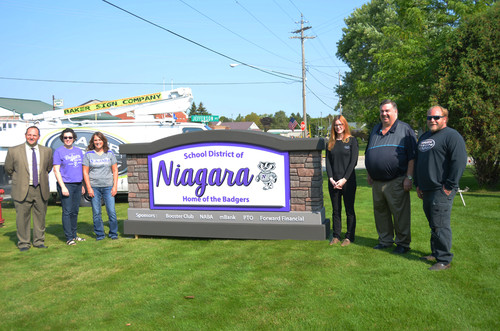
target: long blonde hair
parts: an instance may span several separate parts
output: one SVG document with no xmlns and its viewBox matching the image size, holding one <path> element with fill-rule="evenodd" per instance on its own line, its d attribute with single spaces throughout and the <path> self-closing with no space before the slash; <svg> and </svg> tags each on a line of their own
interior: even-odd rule
<svg viewBox="0 0 500 331">
<path fill-rule="evenodd" d="M 338 120 L 343 124 L 344 128 L 343 139 L 341 140 L 345 143 L 347 143 L 352 135 L 351 135 L 349 126 L 347 120 L 342 115 L 338 115 L 333 118 L 333 119 L 330 136 L 328 144 L 328 150 L 332 150 L 334 146 L 338 136 L 336 131 L 335 130 L 335 122 Z"/>
</svg>

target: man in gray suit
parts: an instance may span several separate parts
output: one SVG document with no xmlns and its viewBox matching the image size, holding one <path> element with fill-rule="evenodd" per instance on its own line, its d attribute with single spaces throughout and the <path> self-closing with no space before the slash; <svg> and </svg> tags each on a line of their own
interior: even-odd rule
<svg viewBox="0 0 500 331">
<path fill-rule="evenodd" d="M 48 173 L 52 170 L 53 162 L 52 149 L 44 146 L 38 145 L 38 141 L 40 137 L 40 131 L 36 126 L 32 126 L 27 129 L 25 136 L 27 142 L 9 149 L 6 158 L 4 167 L 6 172 L 12 177 L 12 189 L 11 194 L 14 201 L 16 212 L 16 219 L 18 243 L 18 247 L 20 251 L 28 251 L 31 245 L 31 213 L 33 210 L 33 246 L 39 248 L 47 248 L 44 243 L 45 237 L 45 219 L 50 192 L 49 191 Z"/>
</svg>

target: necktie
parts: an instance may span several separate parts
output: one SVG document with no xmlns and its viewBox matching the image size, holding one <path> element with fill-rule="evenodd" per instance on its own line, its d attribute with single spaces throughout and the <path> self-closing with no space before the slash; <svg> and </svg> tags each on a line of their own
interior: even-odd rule
<svg viewBox="0 0 500 331">
<path fill-rule="evenodd" d="M 39 182 L 38 181 L 38 177 L 37 160 L 36 155 L 35 148 L 32 148 L 32 165 L 33 181 L 33 185 L 34 187 L 38 186 Z"/>
</svg>

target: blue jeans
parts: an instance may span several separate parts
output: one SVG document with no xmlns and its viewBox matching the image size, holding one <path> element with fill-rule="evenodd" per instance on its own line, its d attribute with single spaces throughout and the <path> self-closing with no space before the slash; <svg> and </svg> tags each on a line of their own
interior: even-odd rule
<svg viewBox="0 0 500 331">
<path fill-rule="evenodd" d="M 57 182 L 57 190 L 59 194 L 61 199 L 62 211 L 62 223 L 65 236 L 67 241 L 76 238 L 77 234 L 77 220 L 78 216 L 81 197 L 82 183 L 64 183 L 69 192 L 69 196 L 63 196 L 61 188 Z"/>
<path fill-rule="evenodd" d="M 105 204 L 107 213 L 109 218 L 109 237 L 115 239 L 118 237 L 118 228 L 116 212 L 115 207 L 115 198 L 111 194 L 112 186 L 108 187 L 91 187 L 94 191 L 94 196 L 91 201 L 92 207 L 93 217 L 94 231 L 96 235 L 96 240 L 101 240 L 105 238 L 105 235 L 102 217 L 101 206 L 101 200 L 103 199 Z"/>
<path fill-rule="evenodd" d="M 451 213 L 454 199 L 457 189 L 453 189 L 449 196 L 444 193 L 443 189 L 432 191 L 423 191 L 423 208 L 429 223 L 431 230 L 431 237 L 430 242 L 432 254 L 436 258 L 437 262 L 441 262 L 445 264 L 451 263 L 453 257 L 453 253 L 451 253 L 452 241 L 451 218 Z"/>
</svg>

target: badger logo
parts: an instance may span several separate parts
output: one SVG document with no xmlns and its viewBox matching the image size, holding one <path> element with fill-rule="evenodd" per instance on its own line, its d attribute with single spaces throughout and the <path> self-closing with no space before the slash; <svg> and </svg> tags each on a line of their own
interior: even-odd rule
<svg viewBox="0 0 500 331">
<path fill-rule="evenodd" d="M 264 185 L 263 190 L 268 190 L 273 188 L 273 184 L 276 183 L 277 179 L 277 175 L 273 172 L 272 171 L 276 168 L 276 164 L 273 162 L 264 162 L 260 161 L 258 165 L 258 168 L 262 171 L 257 175 L 256 180 L 257 182 L 261 181 Z"/>
</svg>

